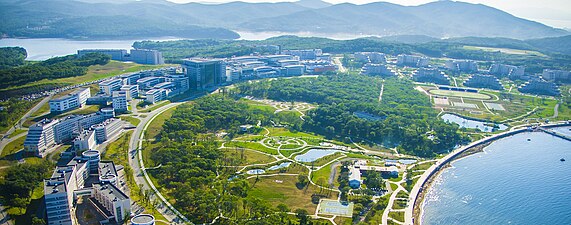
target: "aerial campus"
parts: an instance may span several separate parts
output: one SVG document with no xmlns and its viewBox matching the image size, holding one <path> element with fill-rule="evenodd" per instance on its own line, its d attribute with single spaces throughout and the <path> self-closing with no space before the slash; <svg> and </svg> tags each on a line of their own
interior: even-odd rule
<svg viewBox="0 0 571 225">
<path fill-rule="evenodd" d="M 27 101 L 42 99 L 29 113 L 38 115 L 25 117 L 14 127 L 22 133 L 13 136 L 8 132 L 3 141 L 23 139 L 19 149 L 4 149 L 2 155 L 7 163 L 14 160 L 21 164 L 35 157 L 49 159 L 54 168 L 43 168 L 52 175 L 42 181 L 42 197 L 34 217 L 49 224 L 118 224 L 223 223 L 265 219 L 281 221 L 311 220 L 315 224 L 347 224 L 360 221 L 375 224 L 418 224 L 424 196 L 434 177 L 453 160 L 478 151 L 494 140 L 522 132 L 544 132 L 570 141 L 569 134 L 552 128 L 568 125 L 569 110 L 561 98 L 560 83 L 570 81 L 570 72 L 546 68 L 540 73 L 526 73 L 525 67 L 471 60 L 432 58 L 420 55 L 392 55 L 379 52 L 355 52 L 351 54 L 331 54 L 319 49 L 284 49 L 280 46 L 266 46 L 274 49 L 273 54 L 254 54 L 224 58 L 183 58 L 179 64 L 165 64 L 160 51 L 139 49 L 128 52 L 122 49 L 79 49 L 78 58 L 94 53 L 108 56 L 110 60 L 129 61 L 157 66 L 152 69 L 119 74 L 91 82 L 48 90 L 26 96 Z M 428 107 L 411 111 L 427 114 L 437 119 L 413 130 L 381 129 L 379 125 L 392 126 L 396 123 L 407 124 L 371 107 L 383 104 L 403 112 L 408 107 Z M 427 121 L 404 113 L 402 117 Z M 345 96 L 352 92 L 362 92 L 353 97 Z M 274 211 L 277 218 L 264 217 Z M 357 104 L 353 106 L 334 106 L 337 104 Z M 200 185 L 213 185 L 202 191 Z M 391 138 L 378 138 L 383 133 Z M 371 101 L 361 105 L 359 101 Z"/>
</svg>

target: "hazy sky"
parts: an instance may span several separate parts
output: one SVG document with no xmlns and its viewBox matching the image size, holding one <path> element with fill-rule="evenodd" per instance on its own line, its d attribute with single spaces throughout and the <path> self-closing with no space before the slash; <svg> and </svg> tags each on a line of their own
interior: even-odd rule
<svg viewBox="0 0 571 225">
<path fill-rule="evenodd" d="M 462 0 L 465 2 L 476 3 L 480 3 L 503 10 L 516 16 L 540 22 L 552 26 L 562 28 L 571 28 L 571 0 Z M 383 1 L 404 5 L 418 5 L 434 1 L 436 0 L 385 0 Z M 170 1 L 179 3 L 194 2 L 223 3 L 233 1 L 231 0 L 168 0 Z M 325 0 L 326 2 L 335 3 L 349 2 L 356 4 L 363 4 L 377 1 L 373 0 Z M 293 0 L 240 0 L 247 2 L 267 2 L 290 1 L 295 1 Z"/>
</svg>

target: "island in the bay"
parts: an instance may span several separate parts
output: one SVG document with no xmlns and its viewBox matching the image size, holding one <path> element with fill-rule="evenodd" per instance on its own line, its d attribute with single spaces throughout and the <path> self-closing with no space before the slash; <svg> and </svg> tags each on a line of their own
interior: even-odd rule
<svg viewBox="0 0 571 225">
<path fill-rule="evenodd" d="M 271 27 L 268 23 L 282 17 L 263 20 L 252 18 L 223 22 L 224 28 L 182 28 L 171 35 L 197 34 L 197 38 L 210 37 L 211 31 L 231 38 L 134 42 L 131 49 L 74 49 L 78 54 L 57 56 L 41 61 L 29 61 L 25 47 L 0 47 L 0 214 L 6 224 L 392 224 L 421 224 L 423 203 L 435 180 L 454 160 L 480 152 L 495 141 L 513 135 L 537 132 L 563 140 L 563 145 L 571 143 L 571 58 L 566 31 L 546 28 L 533 39 L 522 40 L 520 29 L 505 35 L 514 38 L 474 37 L 442 38 L 413 35 L 343 40 L 288 35 L 259 40 L 229 40 L 237 37 L 229 30 L 238 27 Z M 112 13 L 112 9 L 99 16 L 88 15 L 75 21 L 71 11 L 46 25 L 16 29 L 19 23 L 8 23 L 5 33 L 10 37 L 49 37 L 67 27 L 86 26 L 94 20 L 105 23 Z M 23 10 L 25 1 L 4 2 L 10 13 L 25 13 L 39 7 L 35 5 Z M 100 37 L 122 37 L 123 31 L 110 26 Z M 177 22 L 173 13 L 165 24 L 150 24 L 168 30 Z M 321 5 L 310 12 L 328 12 L 341 6 Z M 559 166 L 568 164 L 561 156 L 552 161 Z M 460 4 L 445 1 L 422 7 Z M 45 20 L 51 13 L 27 19 Z M 134 37 L 161 36 L 145 32 Z M 121 8 L 138 4 L 132 3 L 117 3 Z M 207 24 L 222 20 L 213 15 Z M 175 7 L 169 3 L 156 8 Z M 93 38 L 92 33 L 77 33 Z M 294 10 L 292 15 L 306 15 Z M 253 7 L 268 6 L 244 3 Z M 141 1 L 146 8 L 152 3 Z M 80 6 L 89 3 L 71 2 Z"/>
</svg>

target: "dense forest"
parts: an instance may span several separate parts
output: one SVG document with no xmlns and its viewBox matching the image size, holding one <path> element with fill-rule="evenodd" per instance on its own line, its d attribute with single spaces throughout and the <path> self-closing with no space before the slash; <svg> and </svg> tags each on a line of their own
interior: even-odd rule
<svg viewBox="0 0 571 225">
<path fill-rule="evenodd" d="M 353 76 L 335 75 L 333 76 L 321 76 L 317 78 L 293 79 L 282 79 L 238 84 L 241 93 L 248 95 L 285 101 L 302 101 L 319 104 L 318 108 L 309 112 L 303 126 L 304 130 L 310 131 L 345 141 L 349 138 L 383 144 L 387 146 L 396 146 L 403 152 L 424 157 L 433 157 L 436 153 L 446 151 L 468 139 L 459 133 L 457 125 L 444 122 L 437 117 L 437 112 L 431 107 L 429 98 L 416 90 L 410 81 L 393 78 L 384 81 L 378 78 L 357 75 Z M 380 89 L 384 82 L 384 90 L 381 102 L 379 102 Z"/>
<path fill-rule="evenodd" d="M 324 52 L 342 54 L 364 51 L 375 51 L 393 55 L 417 53 L 432 57 L 445 57 L 461 59 L 485 60 L 514 65 L 525 65 L 528 73 L 539 73 L 545 68 L 571 70 L 571 56 L 557 53 L 547 49 L 538 48 L 510 39 L 485 39 L 481 38 L 442 40 L 420 43 L 401 43 L 375 38 L 362 38 L 350 40 L 335 40 L 324 38 L 288 36 L 281 36 L 259 41 L 235 40 L 187 40 L 155 42 L 151 41 L 135 42 L 133 46 L 137 48 L 154 49 L 162 51 L 166 58 L 166 61 L 176 63 L 182 58 L 195 57 L 225 57 L 246 55 L 256 53 L 277 53 L 279 45 L 282 49 L 302 49 L 321 48 Z M 520 49 L 541 51 L 549 56 L 522 55 L 509 54 L 479 50 L 464 49 L 467 44 L 478 46 L 511 47 L 520 47 Z"/>
<path fill-rule="evenodd" d="M 27 53 L 25 49 L 20 47 L 4 47 L 0 48 L 0 69 L 4 69 L 13 67 L 23 65 L 27 56 Z"/>
<path fill-rule="evenodd" d="M 0 133 L 4 133 L 18 121 L 22 115 L 23 115 L 40 100 L 33 101 L 23 100 L 19 100 L 14 98 L 10 98 L 10 99 L 0 102 Z"/>
<path fill-rule="evenodd" d="M 172 118 L 165 122 L 163 131 L 160 136 L 160 146 L 152 151 L 151 158 L 155 164 L 162 164 L 161 169 L 150 171 L 156 177 L 160 177 L 159 184 L 169 190 L 172 197 L 176 200 L 175 207 L 183 212 L 194 223 L 209 223 L 222 213 L 225 218 L 218 218 L 215 224 L 322 224 L 316 221 L 309 221 L 306 210 L 295 210 L 295 216 L 286 214 L 291 211 L 286 205 L 279 205 L 275 208 L 260 198 L 249 196 L 250 183 L 241 177 L 232 177 L 235 171 L 221 166 L 226 159 L 213 133 L 223 130 L 230 133 L 237 132 L 238 125 L 260 121 L 269 121 L 273 113 L 251 109 L 246 104 L 227 96 L 219 95 L 212 95 L 198 99 L 192 103 L 184 104 L 178 107 L 173 114 Z"/>
<path fill-rule="evenodd" d="M 4 206 L 11 207 L 18 207 L 21 213 L 28 207 L 33 196 L 40 190 L 43 195 L 43 189 L 38 187 L 39 185 L 43 185 L 43 180 L 51 175 L 50 173 L 55 165 L 47 160 L 40 159 L 35 163 L 24 163 L 5 168 L 0 178 L 0 200 Z M 16 225 L 20 222 L 23 224 L 45 224 L 45 220 L 37 218 L 43 216 L 36 216 L 31 213 L 20 217 L 16 217 Z"/>
<path fill-rule="evenodd" d="M 28 64 L 10 68 L 0 69 L 0 88 L 4 88 L 11 87 L 45 79 L 52 79 L 76 76 L 80 76 L 87 73 L 87 67 L 94 65 L 106 65 L 110 60 L 110 56 L 98 53 L 91 53 L 79 58 L 75 55 L 71 55 L 51 58 L 41 62 Z"/>
</svg>

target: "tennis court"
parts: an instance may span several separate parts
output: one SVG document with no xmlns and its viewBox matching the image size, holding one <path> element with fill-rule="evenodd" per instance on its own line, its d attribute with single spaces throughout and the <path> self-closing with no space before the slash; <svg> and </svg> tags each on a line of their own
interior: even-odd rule
<svg viewBox="0 0 571 225">
<path fill-rule="evenodd" d="M 318 214 L 331 215 L 341 216 L 346 217 L 351 217 L 353 213 L 353 210 L 354 204 L 351 202 L 346 205 L 343 204 L 337 200 L 322 199 L 319 205 L 318 212 Z"/>
</svg>

